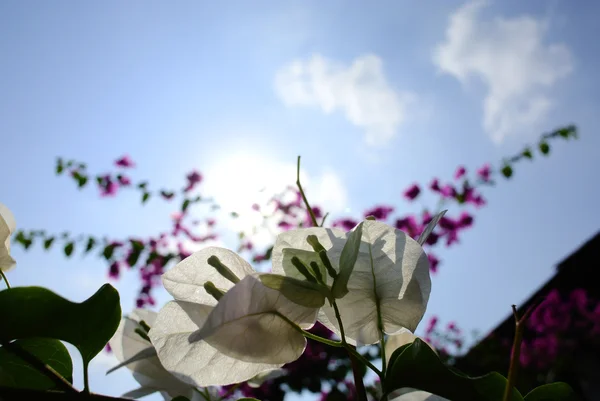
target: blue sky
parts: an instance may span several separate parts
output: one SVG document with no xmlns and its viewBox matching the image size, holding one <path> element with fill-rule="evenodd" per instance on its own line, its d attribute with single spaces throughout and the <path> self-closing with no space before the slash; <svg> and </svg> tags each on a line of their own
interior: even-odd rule
<svg viewBox="0 0 600 401">
<path fill-rule="evenodd" d="M 595 18 L 600 7 L 596 2 L 541 1 L 524 3 L 512 0 L 492 3 L 447 1 L 428 2 L 382 1 L 373 6 L 353 1 L 176 2 L 5 2 L 0 4 L 0 73 L 1 201 L 13 210 L 19 228 L 119 236 L 152 234 L 168 227 L 172 207 L 156 201 L 140 209 L 137 196 L 128 193 L 115 199 L 99 199 L 94 189 L 78 193 L 70 181 L 53 176 L 56 156 L 86 160 L 91 171 L 104 171 L 116 157 L 128 152 L 137 163 L 133 176 L 166 186 L 181 186 L 183 175 L 195 167 L 207 175 L 206 189 L 235 207 L 245 204 L 246 190 L 266 179 L 293 184 L 295 155 L 301 154 L 309 195 L 335 214 L 356 213 L 376 203 L 393 204 L 399 212 L 419 210 L 401 199 L 401 191 L 413 182 L 428 183 L 435 175 L 449 180 L 459 163 L 473 170 L 486 161 L 496 162 L 537 139 L 540 133 L 574 122 L 580 130 L 579 142 L 554 142 L 550 157 L 518 165 L 514 179 L 486 191 L 488 206 L 476 212 L 475 228 L 463 234 L 459 247 L 437 252 L 444 260 L 435 278 L 428 312 L 459 323 L 463 328 L 487 331 L 548 278 L 558 262 L 600 229 L 597 206 L 600 139 L 597 135 L 600 82 L 597 77 L 600 49 Z M 15 246 L 14 256 L 19 266 L 9 275 L 14 285 L 45 285 L 74 300 L 83 300 L 107 279 L 105 265 L 94 257 L 65 259 L 58 251 L 45 252 L 37 246 L 27 253 Z M 102 356 L 93 368 L 92 388 L 115 396 L 136 385 L 123 370 L 108 383 L 102 373 L 113 361 Z M 133 272 L 115 284 L 122 294 L 124 312 L 131 310 L 138 282 Z"/>
</svg>

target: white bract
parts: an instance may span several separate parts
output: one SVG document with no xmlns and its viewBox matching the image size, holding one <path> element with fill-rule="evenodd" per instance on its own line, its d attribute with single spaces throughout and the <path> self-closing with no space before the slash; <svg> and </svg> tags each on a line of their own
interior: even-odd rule
<svg viewBox="0 0 600 401">
<path fill-rule="evenodd" d="M 317 309 L 302 307 L 291 302 L 280 293 L 263 285 L 250 265 L 233 252 L 223 248 L 209 247 L 193 254 L 162 276 L 166 290 L 176 299 L 163 306 L 148 335 L 157 350 L 160 361 L 167 370 L 185 382 L 199 386 L 232 384 L 248 380 L 260 373 L 279 368 L 285 363 L 297 359 L 305 348 L 305 339 L 282 316 L 304 328 L 310 328 L 315 323 Z M 229 277 L 234 276 L 234 280 L 228 279 L 207 261 L 214 256 L 227 268 Z M 215 285 L 212 295 L 205 287 L 208 281 Z M 220 299 L 218 303 L 215 297 L 215 293 Z"/>
<path fill-rule="evenodd" d="M 405 328 L 413 332 L 424 315 L 431 288 L 428 259 L 421 246 L 402 231 L 377 221 L 365 220 L 362 227 L 362 236 L 357 260 L 347 285 L 349 292 L 337 301 L 347 340 L 351 343 L 372 344 L 380 341 L 381 333 L 378 320 L 380 315 L 384 334 L 393 334 Z M 272 254 L 273 272 L 300 278 L 298 271 L 291 263 L 292 256 L 296 256 L 306 264 L 314 261 L 322 263 L 307 240 L 308 235 L 315 235 L 325 249 L 332 266 L 336 271 L 340 271 L 339 263 L 344 245 L 351 234 L 338 229 L 314 227 L 289 231 L 278 236 Z M 319 321 L 339 335 L 339 327 L 333 308 L 326 303 L 319 314 Z M 328 286 L 333 285 L 333 279 L 326 274 Z"/>
<path fill-rule="evenodd" d="M 447 399 L 430 393 L 425 391 L 417 390 L 416 389 L 404 388 L 400 396 L 388 399 L 391 401 L 451 401 Z"/>
<path fill-rule="evenodd" d="M 196 401 L 202 400 L 200 394 L 191 386 L 179 380 L 167 371 L 161 364 L 151 343 L 134 330 L 143 328 L 138 322 L 143 321 L 149 325 L 153 325 L 157 316 L 156 312 L 136 308 L 128 317 L 123 318 L 115 334 L 109 343 L 116 358 L 121 362 L 127 361 L 144 352 L 147 356 L 124 365 L 133 372 L 133 377 L 140 383 L 140 387 L 124 394 L 123 397 L 139 398 L 155 392 L 160 392 L 166 400 L 182 395 Z"/>
<path fill-rule="evenodd" d="M 10 237 L 16 228 L 16 224 L 14 216 L 10 210 L 4 205 L 0 203 L 0 269 L 5 272 L 13 268 L 16 263 L 10 254 Z"/>
</svg>

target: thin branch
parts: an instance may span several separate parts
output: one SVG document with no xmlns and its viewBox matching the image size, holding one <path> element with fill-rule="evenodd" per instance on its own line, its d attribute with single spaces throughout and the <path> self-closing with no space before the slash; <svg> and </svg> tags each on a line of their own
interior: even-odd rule
<svg viewBox="0 0 600 401">
<path fill-rule="evenodd" d="M 311 218 L 312 223 L 314 227 L 318 227 L 319 226 L 315 215 L 312 209 L 309 204 L 303 189 L 300 182 L 300 156 L 298 156 L 297 163 L 297 179 L 296 183 L 301 194 L 302 198 L 309 213 Z"/>
</svg>

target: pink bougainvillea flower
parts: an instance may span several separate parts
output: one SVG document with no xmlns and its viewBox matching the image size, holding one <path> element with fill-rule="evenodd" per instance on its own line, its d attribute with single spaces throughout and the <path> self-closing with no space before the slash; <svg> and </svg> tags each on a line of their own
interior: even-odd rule
<svg viewBox="0 0 600 401">
<path fill-rule="evenodd" d="M 113 181 L 112 177 L 108 175 L 104 175 L 101 179 L 98 185 L 100 190 L 100 196 L 104 197 L 115 196 L 118 191 L 119 185 Z"/>
<path fill-rule="evenodd" d="M 447 198 L 452 198 L 456 196 L 457 192 L 454 186 L 448 184 L 441 188 L 440 187 L 440 192 L 442 195 L 443 196 Z"/>
<path fill-rule="evenodd" d="M 486 163 L 481 167 L 477 170 L 477 174 L 480 179 L 485 182 L 489 182 L 490 180 L 491 173 L 491 169 L 490 165 Z"/>
<path fill-rule="evenodd" d="M 120 158 L 115 161 L 115 165 L 119 167 L 126 168 L 131 168 L 135 166 L 135 164 L 132 160 L 128 155 L 124 155 L 124 156 Z"/>
<path fill-rule="evenodd" d="M 430 270 L 432 273 L 436 273 L 437 271 L 438 266 L 440 262 L 438 258 L 433 254 L 430 252 L 427 254 L 430 265 Z"/>
<path fill-rule="evenodd" d="M 116 178 L 118 178 L 118 181 L 121 186 L 127 186 L 131 185 L 131 181 L 129 177 L 122 175 L 120 175 Z"/>
<path fill-rule="evenodd" d="M 456 173 L 455 171 L 455 179 L 457 179 L 457 180 L 461 178 L 466 174 L 466 170 L 464 166 L 459 166 L 457 169 Z"/>
<path fill-rule="evenodd" d="M 191 172 L 186 176 L 187 181 L 187 185 L 184 189 L 185 192 L 188 192 L 192 190 L 198 184 L 202 181 L 203 177 L 198 171 L 195 170 Z"/>
<path fill-rule="evenodd" d="M 364 217 L 373 216 L 375 219 L 380 220 L 386 220 L 391 213 L 393 213 L 394 209 L 393 207 L 389 206 L 378 206 L 368 210 L 364 213 Z"/>
<path fill-rule="evenodd" d="M 337 228 L 341 228 L 345 230 L 345 231 L 349 231 L 355 227 L 358 223 L 354 220 L 347 218 L 345 219 L 340 219 L 333 222 L 332 226 Z"/>
<path fill-rule="evenodd" d="M 419 186 L 416 184 L 414 184 L 408 188 L 403 194 L 405 198 L 412 201 L 413 200 L 419 195 L 421 191 Z"/>
</svg>

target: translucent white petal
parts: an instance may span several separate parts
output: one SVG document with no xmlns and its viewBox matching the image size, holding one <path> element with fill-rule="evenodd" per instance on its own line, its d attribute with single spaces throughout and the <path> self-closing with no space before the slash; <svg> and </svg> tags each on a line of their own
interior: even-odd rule
<svg viewBox="0 0 600 401">
<path fill-rule="evenodd" d="M 16 263 L 10 255 L 10 236 L 16 229 L 16 222 L 13 214 L 6 206 L 0 203 L 0 269 L 7 271 L 13 268 Z"/>
<path fill-rule="evenodd" d="M 287 371 L 284 369 L 275 369 L 270 371 L 266 371 L 259 374 L 247 381 L 248 385 L 253 388 L 258 388 L 266 381 L 281 377 L 286 375 Z"/>
<path fill-rule="evenodd" d="M 365 220 L 363 228 L 363 240 L 355 267 L 348 283 L 349 294 L 337 301 L 347 337 L 363 344 L 373 344 L 380 340 L 377 319 L 377 301 L 380 304 L 384 333 L 393 334 L 404 328 L 414 331 L 424 314 L 429 297 L 431 287 L 428 259 L 421 246 L 403 232 L 380 222 Z M 337 329 L 338 324 L 333 309 L 326 304 L 323 309 L 330 323 Z"/>
<path fill-rule="evenodd" d="M 189 342 L 190 334 L 197 332 L 204 324 L 213 307 L 208 305 L 202 305 L 185 302 L 171 301 L 164 306 L 159 313 L 156 321 L 150 331 L 149 335 L 153 344 L 157 350 L 159 359 L 164 367 L 179 379 L 195 386 L 226 385 L 245 381 L 264 371 L 279 368 L 282 364 L 270 364 L 246 362 L 224 355 L 205 341 Z"/>
<path fill-rule="evenodd" d="M 397 397 L 393 398 L 390 397 L 390 401 L 449 401 L 449 400 L 427 392 L 419 390 L 409 389 L 407 388 L 405 393 Z"/>
<path fill-rule="evenodd" d="M 203 340 L 231 357 L 250 362 L 281 364 L 296 360 L 303 353 L 306 343 L 305 337 L 280 315 L 305 328 L 312 327 L 316 319 L 318 308 L 308 308 L 294 303 L 279 292 L 263 285 L 257 275 L 246 277 L 226 293 L 212 311 L 201 330 L 190 337 L 191 341 Z"/>
<path fill-rule="evenodd" d="M 284 253 L 284 249 L 289 248 L 300 250 L 313 252 L 313 249 L 306 239 L 309 235 L 315 235 L 318 239 L 320 243 L 326 250 L 329 258 L 333 266 L 337 269 L 341 252 L 346 241 L 346 234 L 343 230 L 317 227 L 293 230 L 282 233 L 278 235 L 272 253 L 272 264 L 273 268 L 272 272 L 278 274 L 284 274 L 296 278 L 304 279 L 289 262 L 291 254 Z M 329 277 L 328 284 L 331 284 L 332 280 Z M 299 256 L 301 260 L 304 258 Z M 311 262 L 307 260 L 306 263 Z"/>
<path fill-rule="evenodd" d="M 168 271 L 161 277 L 165 288 L 176 300 L 201 304 L 212 305 L 216 305 L 216 300 L 209 294 L 205 290 L 203 286 L 206 282 L 211 281 L 218 288 L 225 292 L 235 285 L 225 278 L 212 266 L 207 263 L 209 257 L 215 256 L 237 276 L 240 280 L 247 275 L 255 272 L 250 265 L 233 251 L 224 248 L 214 247 L 208 247 L 194 253 L 179 263 Z"/>
<path fill-rule="evenodd" d="M 135 330 L 140 327 L 138 321 L 143 320 L 150 325 L 154 324 L 158 313 L 149 310 L 137 309 L 127 317 L 121 320 L 120 324 L 115 334 L 109 343 L 116 358 L 121 362 L 129 359 L 141 351 L 153 346 L 151 343 L 141 337 Z M 183 395 L 190 391 L 190 386 L 180 381 L 164 369 L 157 356 L 155 356 L 132 362 L 126 367 L 134 372 L 134 377 L 142 378 L 137 381 L 144 386 L 162 390 L 179 392 Z"/>
</svg>

